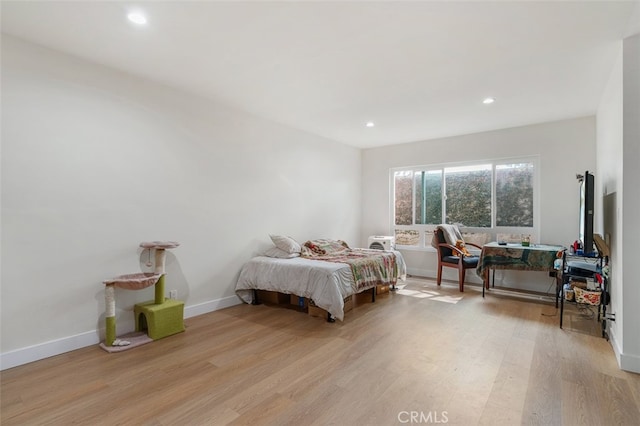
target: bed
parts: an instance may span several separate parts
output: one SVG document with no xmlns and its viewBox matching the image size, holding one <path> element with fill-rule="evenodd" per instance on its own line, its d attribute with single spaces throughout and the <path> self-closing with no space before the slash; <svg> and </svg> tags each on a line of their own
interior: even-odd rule
<svg viewBox="0 0 640 426">
<path fill-rule="evenodd" d="M 325 310 L 333 317 L 342 321 L 344 317 L 344 299 L 351 295 L 373 289 L 374 293 L 376 285 L 388 285 L 395 286 L 397 279 L 406 279 L 406 265 L 400 252 L 360 249 L 351 249 L 341 240 L 318 240 L 308 241 L 303 245 L 282 248 L 272 236 L 278 252 L 269 249 L 265 256 L 254 257 L 243 266 L 236 285 L 236 293 L 245 303 L 253 303 L 256 297 L 254 290 L 265 290 L 300 296 L 310 299 L 319 307 Z"/>
</svg>

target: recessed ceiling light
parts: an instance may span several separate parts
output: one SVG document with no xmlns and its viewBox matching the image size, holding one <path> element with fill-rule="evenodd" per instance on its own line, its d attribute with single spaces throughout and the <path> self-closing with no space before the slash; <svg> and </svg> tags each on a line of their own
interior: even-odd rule
<svg viewBox="0 0 640 426">
<path fill-rule="evenodd" d="M 142 13 L 138 12 L 130 12 L 127 16 L 128 19 L 133 23 L 139 25 L 143 25 L 147 23 L 147 18 Z"/>
<path fill-rule="evenodd" d="M 375 126 L 375 123 L 370 121 L 369 123 L 368 121 L 365 125 L 365 126 L 370 128 Z"/>
<path fill-rule="evenodd" d="M 489 97 L 486 98 L 482 101 L 484 105 L 485 104 L 491 104 L 495 102 L 495 98 Z"/>
</svg>

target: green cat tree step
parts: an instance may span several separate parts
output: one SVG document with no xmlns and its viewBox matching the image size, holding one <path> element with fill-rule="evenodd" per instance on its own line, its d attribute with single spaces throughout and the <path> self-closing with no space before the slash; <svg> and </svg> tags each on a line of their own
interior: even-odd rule
<svg viewBox="0 0 640 426">
<path fill-rule="evenodd" d="M 158 304 L 152 301 L 134 305 L 136 331 L 145 331 L 145 323 L 148 336 L 154 340 L 156 340 L 185 331 L 184 322 L 184 302 L 172 299 L 165 299 L 164 303 Z"/>
</svg>

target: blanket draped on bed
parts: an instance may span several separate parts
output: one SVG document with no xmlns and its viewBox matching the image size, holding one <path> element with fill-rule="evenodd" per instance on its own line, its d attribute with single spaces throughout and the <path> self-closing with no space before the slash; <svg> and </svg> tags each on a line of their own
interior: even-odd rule
<svg viewBox="0 0 640 426">
<path fill-rule="evenodd" d="M 395 254 L 391 252 L 385 252 L 378 250 L 356 249 L 345 249 L 335 253 L 319 254 L 309 252 L 303 253 L 303 257 L 314 260 L 319 260 L 338 263 L 347 263 L 351 268 L 358 293 L 378 285 L 396 285 L 398 273 L 398 268 Z"/>
</svg>

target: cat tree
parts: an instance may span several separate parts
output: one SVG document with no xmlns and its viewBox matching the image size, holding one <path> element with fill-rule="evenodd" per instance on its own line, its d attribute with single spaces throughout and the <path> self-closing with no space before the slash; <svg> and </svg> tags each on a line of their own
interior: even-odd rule
<svg viewBox="0 0 640 426">
<path fill-rule="evenodd" d="M 123 275 L 104 281 L 105 287 L 105 320 L 106 332 L 105 341 L 99 345 L 109 352 L 120 351 L 181 332 L 185 330 L 183 318 L 184 302 L 177 300 L 165 298 L 165 270 L 166 250 L 178 247 L 180 243 L 169 241 L 141 242 L 140 247 L 154 252 L 155 264 L 153 273 L 138 273 Z M 134 305 L 135 323 L 136 333 L 131 334 L 116 338 L 115 295 L 115 287 L 131 290 L 139 290 L 151 286 L 155 286 L 155 300 Z"/>
</svg>

